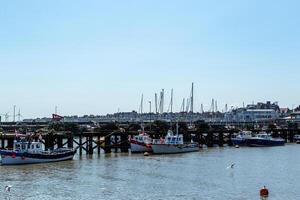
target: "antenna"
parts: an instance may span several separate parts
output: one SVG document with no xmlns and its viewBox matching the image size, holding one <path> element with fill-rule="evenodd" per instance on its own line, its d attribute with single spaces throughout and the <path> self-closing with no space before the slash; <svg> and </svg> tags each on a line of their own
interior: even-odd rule
<svg viewBox="0 0 300 200">
<path fill-rule="evenodd" d="M 215 102 L 215 112 L 218 112 L 218 108 L 217 99 Z"/>
<path fill-rule="evenodd" d="M 55 106 L 55 113 L 57 116 L 57 112 L 58 108 L 59 107 Z"/>
<path fill-rule="evenodd" d="M 201 104 L 201 113 L 204 113 L 203 104 Z"/>
</svg>

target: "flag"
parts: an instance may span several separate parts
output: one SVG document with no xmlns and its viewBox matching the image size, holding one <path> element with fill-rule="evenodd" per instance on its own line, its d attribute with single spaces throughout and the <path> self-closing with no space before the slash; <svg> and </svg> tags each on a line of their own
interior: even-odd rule
<svg viewBox="0 0 300 200">
<path fill-rule="evenodd" d="M 56 114 L 52 114 L 52 120 L 55 121 L 61 121 L 64 117 L 61 116 Z"/>
</svg>

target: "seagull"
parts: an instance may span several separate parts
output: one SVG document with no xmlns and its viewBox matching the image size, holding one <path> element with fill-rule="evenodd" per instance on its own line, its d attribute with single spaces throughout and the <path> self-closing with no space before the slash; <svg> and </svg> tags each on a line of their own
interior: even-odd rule
<svg viewBox="0 0 300 200">
<path fill-rule="evenodd" d="M 228 169 L 233 169 L 235 165 L 235 163 L 232 163 L 231 165 L 226 168 Z"/>
<path fill-rule="evenodd" d="M 7 185 L 6 187 L 5 185 L 5 190 L 6 192 L 10 192 L 12 187 L 11 185 Z"/>
</svg>

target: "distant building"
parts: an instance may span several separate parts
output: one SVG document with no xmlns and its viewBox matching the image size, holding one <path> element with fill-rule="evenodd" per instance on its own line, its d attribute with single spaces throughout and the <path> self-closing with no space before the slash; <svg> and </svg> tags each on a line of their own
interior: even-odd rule
<svg viewBox="0 0 300 200">
<path fill-rule="evenodd" d="M 287 121 L 291 122 L 295 122 L 299 123 L 300 121 L 300 111 L 292 113 L 291 113 L 289 117 L 285 119 L 287 119 Z"/>
<path fill-rule="evenodd" d="M 225 116 L 226 121 L 237 122 L 258 122 L 273 121 L 278 119 L 279 117 L 279 113 L 272 109 L 243 109 L 241 108 L 229 113 L 224 114 L 226 115 Z"/>
<path fill-rule="evenodd" d="M 280 110 L 280 106 L 279 108 L 278 102 L 271 103 L 270 101 L 265 102 L 267 103 L 258 102 L 255 106 L 254 104 L 250 105 L 247 105 L 247 109 L 271 109 L 277 112 L 281 111 Z"/>
</svg>

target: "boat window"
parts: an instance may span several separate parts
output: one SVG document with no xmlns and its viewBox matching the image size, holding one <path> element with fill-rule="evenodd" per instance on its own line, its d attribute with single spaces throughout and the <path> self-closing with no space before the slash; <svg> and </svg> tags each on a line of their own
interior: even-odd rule
<svg viewBox="0 0 300 200">
<path fill-rule="evenodd" d="M 37 144 L 36 147 L 37 148 L 39 149 L 40 148 L 40 144 Z"/>
<path fill-rule="evenodd" d="M 32 143 L 31 148 L 32 149 L 34 149 L 34 145 Z"/>
<path fill-rule="evenodd" d="M 22 149 L 26 149 L 26 145 L 24 144 L 22 144 Z"/>
</svg>

